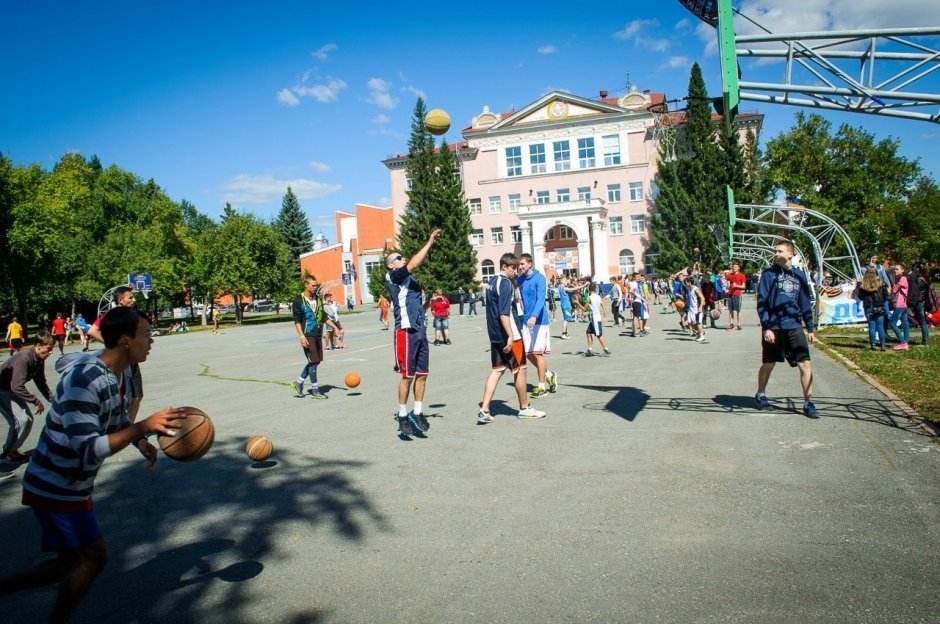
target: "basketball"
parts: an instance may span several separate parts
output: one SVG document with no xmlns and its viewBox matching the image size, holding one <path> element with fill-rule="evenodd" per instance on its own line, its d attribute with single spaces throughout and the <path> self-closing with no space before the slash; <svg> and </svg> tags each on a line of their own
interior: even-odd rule
<svg viewBox="0 0 940 624">
<path fill-rule="evenodd" d="M 710 312 L 711 317 L 713 320 L 717 320 L 721 318 L 721 311 L 715 309 Z"/>
<path fill-rule="evenodd" d="M 245 451 L 248 457 L 254 461 L 263 461 L 269 458 L 273 451 L 273 445 L 271 441 L 265 437 L 258 435 L 250 438 L 247 442 L 245 447 Z"/>
<path fill-rule="evenodd" d="M 193 407 L 182 407 L 186 414 L 184 418 L 174 421 L 180 427 L 175 430 L 172 435 L 158 435 L 158 442 L 164 453 L 171 458 L 178 461 L 194 461 L 200 458 L 208 452 L 214 440 L 214 426 L 210 418 L 200 409 Z"/>
<path fill-rule="evenodd" d="M 677 310 L 681 310 L 685 308 L 685 304 L 683 300 L 677 299 L 674 304 Z"/>
<path fill-rule="evenodd" d="M 360 376 L 354 372 L 350 372 L 346 374 L 344 381 L 347 387 L 351 388 L 355 388 L 360 384 L 361 380 Z"/>
<path fill-rule="evenodd" d="M 425 119 L 425 126 L 431 134 L 440 136 L 446 133 L 450 127 L 450 117 L 444 110 L 438 109 L 433 109 L 426 114 Z"/>
</svg>

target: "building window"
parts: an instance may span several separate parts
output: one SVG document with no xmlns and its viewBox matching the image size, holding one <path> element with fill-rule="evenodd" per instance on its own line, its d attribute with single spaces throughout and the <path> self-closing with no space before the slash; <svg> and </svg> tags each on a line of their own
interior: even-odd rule
<svg viewBox="0 0 940 624">
<path fill-rule="evenodd" d="M 631 234 L 638 234 L 645 233 L 646 229 L 646 219 L 645 215 L 631 215 Z"/>
<path fill-rule="evenodd" d="M 547 171 L 546 164 L 546 156 L 544 144 L 534 144 L 529 147 L 531 174 L 545 173 Z"/>
<path fill-rule="evenodd" d="M 610 184 L 607 186 L 608 200 L 610 202 L 621 202 L 621 184 Z"/>
<path fill-rule="evenodd" d="M 468 200 L 469 208 L 469 212 L 471 216 L 476 215 L 482 215 L 482 203 L 480 198 L 473 198 Z"/>
<path fill-rule="evenodd" d="M 550 204 L 550 196 L 549 191 L 536 191 L 536 204 Z"/>
<path fill-rule="evenodd" d="M 490 196 L 489 199 L 489 214 L 500 214 L 501 210 L 501 200 L 500 196 Z"/>
<path fill-rule="evenodd" d="M 635 258 L 634 254 L 631 250 L 625 249 L 620 252 L 619 257 L 619 269 L 621 275 L 632 275 L 635 271 Z"/>
<path fill-rule="evenodd" d="M 481 265 L 482 269 L 482 276 L 485 281 L 495 276 L 495 263 L 491 260 L 484 260 Z"/>
<path fill-rule="evenodd" d="M 620 144 L 619 135 L 602 136 L 602 143 L 604 163 L 605 166 L 611 166 L 621 164 Z"/>
<path fill-rule="evenodd" d="M 570 154 L 570 145 L 568 140 L 553 142 L 554 167 L 556 172 L 561 171 L 566 171 L 571 169 Z"/>
<path fill-rule="evenodd" d="M 558 202 L 566 202 L 570 201 L 570 190 L 567 188 L 563 188 L 561 189 L 557 189 L 556 193 Z"/>
<path fill-rule="evenodd" d="M 475 246 L 480 246 L 484 245 L 484 237 L 483 228 L 473 229 L 471 236 L 471 244 Z"/>
<path fill-rule="evenodd" d="M 521 194 L 510 194 L 508 197 L 508 209 L 510 213 L 518 213 L 521 206 Z"/>
<path fill-rule="evenodd" d="M 519 244 L 522 243 L 522 235 L 521 226 L 510 226 L 511 241 L 515 244 Z"/>
<path fill-rule="evenodd" d="M 591 187 L 578 187 L 578 200 L 589 201 L 591 200 Z"/>
<path fill-rule="evenodd" d="M 498 227 L 496 228 L 491 228 L 491 243 L 494 245 L 502 245 L 504 241 L 503 232 L 503 227 Z"/>
<path fill-rule="evenodd" d="M 644 254 L 645 273 L 648 275 L 655 274 L 655 268 L 653 264 L 653 254 Z"/>
<path fill-rule="evenodd" d="M 613 216 L 609 218 L 609 231 L 610 235 L 623 235 L 623 218 L 620 216 Z"/>
<path fill-rule="evenodd" d="M 406 189 L 408 190 L 412 190 L 413 186 L 413 181 L 410 175 L 411 174 L 406 173 L 405 175 L 405 179 Z"/>
<path fill-rule="evenodd" d="M 593 137 L 590 138 L 578 139 L 579 168 L 583 169 L 592 168 L 596 166 L 594 141 Z"/>
<path fill-rule="evenodd" d="M 630 201 L 643 201 L 643 182 L 630 182 L 629 185 L 629 191 Z"/>
<path fill-rule="evenodd" d="M 569 240 L 574 238 L 574 234 L 570 227 L 563 225 L 559 227 L 559 240 Z"/>
<path fill-rule="evenodd" d="M 544 239 L 546 241 L 551 241 L 555 240 L 555 231 L 553 227 L 546 232 Z"/>
<path fill-rule="evenodd" d="M 521 147 L 516 146 L 506 148 L 506 157 L 507 177 L 522 176 L 522 162 Z"/>
</svg>

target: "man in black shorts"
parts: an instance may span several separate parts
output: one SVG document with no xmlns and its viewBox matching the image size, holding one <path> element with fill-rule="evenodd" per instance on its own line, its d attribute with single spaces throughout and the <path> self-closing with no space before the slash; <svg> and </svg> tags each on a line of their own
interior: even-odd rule
<svg viewBox="0 0 940 624">
<path fill-rule="evenodd" d="M 804 398 L 803 412 L 807 417 L 818 418 L 818 412 L 812 401 L 812 370 L 808 343 L 814 343 L 814 315 L 811 290 L 805 273 L 791 265 L 795 249 L 790 241 L 783 241 L 775 246 L 774 264 L 762 273 L 757 292 L 757 308 L 762 330 L 762 364 L 758 373 L 758 390 L 755 396 L 756 407 L 762 410 L 770 407 L 765 390 L 775 363 L 786 360 L 791 367 L 798 367 Z M 801 321 L 806 326 L 807 334 L 802 333 Z"/>
</svg>

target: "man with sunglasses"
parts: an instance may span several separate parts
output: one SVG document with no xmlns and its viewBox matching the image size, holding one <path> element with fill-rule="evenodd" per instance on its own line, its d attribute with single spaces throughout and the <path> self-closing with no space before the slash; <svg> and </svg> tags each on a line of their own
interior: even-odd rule
<svg viewBox="0 0 940 624">
<path fill-rule="evenodd" d="M 412 435 L 424 437 L 430 426 L 423 412 L 423 403 L 429 366 L 429 345 L 426 333 L 425 308 L 423 301 L 423 288 L 411 274 L 424 262 L 431 247 L 441 233 L 441 229 L 434 229 L 424 246 L 409 260 L 396 252 L 386 256 L 386 284 L 390 292 L 395 325 L 394 341 L 395 369 L 401 376 L 398 389 L 399 410 L 395 417 L 398 423 L 400 438 L 409 439 Z M 414 383 L 414 407 L 410 412 L 407 408 L 407 399 Z"/>
</svg>

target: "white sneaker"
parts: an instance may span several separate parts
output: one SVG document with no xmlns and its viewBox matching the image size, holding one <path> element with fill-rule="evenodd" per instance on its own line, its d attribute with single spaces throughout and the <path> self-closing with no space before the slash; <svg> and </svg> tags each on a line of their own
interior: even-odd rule
<svg viewBox="0 0 940 624">
<path fill-rule="evenodd" d="M 477 424 L 488 424 L 494 422 L 494 417 L 488 412 L 484 412 L 481 410 L 478 414 L 477 420 Z"/>
<path fill-rule="evenodd" d="M 525 408 L 521 410 L 517 413 L 517 418 L 522 419 L 537 419 L 545 417 L 545 412 L 540 411 L 536 409 L 530 405 Z"/>
<path fill-rule="evenodd" d="M 700 343 L 705 342 L 705 335 L 703 332 L 702 334 L 698 336 L 695 340 L 695 341 Z"/>
</svg>

